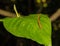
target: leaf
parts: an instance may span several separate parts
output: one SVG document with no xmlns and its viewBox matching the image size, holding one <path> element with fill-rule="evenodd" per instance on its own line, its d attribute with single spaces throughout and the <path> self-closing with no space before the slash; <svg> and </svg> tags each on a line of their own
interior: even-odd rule
<svg viewBox="0 0 60 46">
<path fill-rule="evenodd" d="M 16 36 L 19 37 L 27 38 L 35 41 L 41 44 L 44 44 L 45 46 L 49 46 L 50 43 L 50 46 L 51 46 L 51 24 L 50 20 L 46 15 L 42 14 L 40 14 L 40 25 L 42 25 L 42 28 L 39 28 L 38 22 L 36 21 L 38 21 L 38 17 L 37 14 L 30 14 L 30 15 L 25 17 L 19 18 L 20 17 L 14 18 L 5 18 L 3 22 L 4 26 L 7 30 L 7 31 Z"/>
</svg>

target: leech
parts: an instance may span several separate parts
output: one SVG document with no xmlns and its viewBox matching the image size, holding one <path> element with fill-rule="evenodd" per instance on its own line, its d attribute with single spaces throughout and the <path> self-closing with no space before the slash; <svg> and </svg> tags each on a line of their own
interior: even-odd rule
<svg viewBox="0 0 60 46">
<path fill-rule="evenodd" d="M 39 28 L 42 28 L 40 21 L 40 14 L 38 14 L 38 24 Z"/>
</svg>

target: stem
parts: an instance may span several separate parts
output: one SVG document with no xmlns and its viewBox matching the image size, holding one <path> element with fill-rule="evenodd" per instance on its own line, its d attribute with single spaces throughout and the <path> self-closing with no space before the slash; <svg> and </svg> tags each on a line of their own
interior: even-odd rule
<svg viewBox="0 0 60 46">
<path fill-rule="evenodd" d="M 17 11 L 15 3 L 14 5 L 14 10 L 18 18 L 19 16 L 20 18 L 20 15 Z"/>
<path fill-rule="evenodd" d="M 11 12 L 0 9 L 0 15 L 10 17 L 17 17 L 15 16 L 16 14 Z"/>
<path fill-rule="evenodd" d="M 50 19 L 52 22 L 55 21 L 59 16 L 60 18 L 60 9 L 58 9 L 50 18 Z"/>
</svg>

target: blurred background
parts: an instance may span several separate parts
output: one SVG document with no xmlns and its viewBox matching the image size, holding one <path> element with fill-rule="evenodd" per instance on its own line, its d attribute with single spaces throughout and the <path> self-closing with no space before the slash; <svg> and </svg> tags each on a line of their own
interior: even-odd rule
<svg viewBox="0 0 60 46">
<path fill-rule="evenodd" d="M 13 13 L 15 13 L 13 7 L 14 3 L 15 4 L 19 13 L 24 16 L 28 16 L 30 14 L 38 14 L 36 13 L 48 14 L 49 18 L 50 17 L 59 9 L 60 9 L 60 0 L 48 0 L 44 2 L 40 2 L 40 3 L 36 0 L 0 0 L 0 19 L 3 18 L 7 17 L 5 16 L 4 15 L 4 11 L 1 15 L 1 10 L 7 11 Z M 39 44 L 34 41 L 33 41 L 29 39 L 21 38 L 13 36 L 13 35 L 6 31 L 6 29 L 4 27 L 2 22 L 0 22 L 0 46 L 45 46 L 40 44 Z M 51 22 L 52 24 L 52 45 L 55 46 L 60 46 L 60 15 L 59 18 L 58 16 L 56 20 Z"/>
</svg>

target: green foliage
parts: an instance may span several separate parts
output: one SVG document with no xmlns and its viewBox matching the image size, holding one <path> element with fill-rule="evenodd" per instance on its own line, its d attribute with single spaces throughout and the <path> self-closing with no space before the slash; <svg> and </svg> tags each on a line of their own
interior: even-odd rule
<svg viewBox="0 0 60 46">
<path fill-rule="evenodd" d="M 46 15 L 40 14 L 40 25 L 43 27 L 39 28 L 38 22 L 38 18 L 37 14 L 30 14 L 29 16 L 23 17 L 9 18 L 4 18 L 3 25 L 4 23 L 4 26 L 8 32 L 9 32 L 15 36 L 20 37 L 21 37 L 33 40 L 41 44 L 44 44 L 46 46 L 51 46 L 51 24 L 50 20 Z"/>
</svg>

